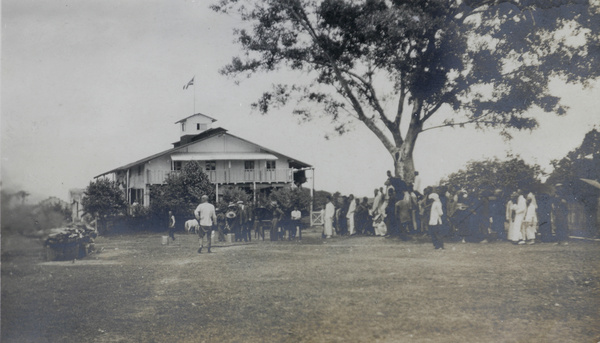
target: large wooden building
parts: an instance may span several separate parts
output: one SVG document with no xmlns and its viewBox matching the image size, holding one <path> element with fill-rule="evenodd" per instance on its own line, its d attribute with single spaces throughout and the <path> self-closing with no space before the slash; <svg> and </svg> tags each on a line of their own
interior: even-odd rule
<svg viewBox="0 0 600 343">
<path fill-rule="evenodd" d="M 221 127 L 213 128 L 214 118 L 198 113 L 176 122 L 180 129 L 180 140 L 174 143 L 172 148 L 167 150 L 100 174 L 95 178 L 111 175 L 125 191 L 130 204 L 137 203 L 148 207 L 150 203 L 150 185 L 162 184 L 169 174 L 179 172 L 186 163 L 193 160 L 202 164 L 209 179 L 215 186 L 215 193 L 219 196 L 225 187 L 236 186 L 253 193 L 256 200 L 257 194 L 271 189 L 294 185 L 299 186 L 306 181 L 306 170 L 313 169 L 311 165 L 261 146 L 231 134 Z"/>
</svg>

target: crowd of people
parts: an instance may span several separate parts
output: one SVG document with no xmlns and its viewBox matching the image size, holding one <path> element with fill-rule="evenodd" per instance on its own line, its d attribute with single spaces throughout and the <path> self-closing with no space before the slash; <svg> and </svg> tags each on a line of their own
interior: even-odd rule
<svg viewBox="0 0 600 343">
<path fill-rule="evenodd" d="M 506 190 L 483 191 L 461 189 L 457 190 L 450 186 L 427 187 L 422 190 L 419 174 L 415 172 L 415 183 L 407 183 L 400 178 L 394 176 L 388 171 L 384 186 L 375 189 L 372 201 L 366 197 L 356 199 L 353 195 L 336 197 L 329 195 L 323 213 L 324 224 L 322 237 L 366 235 L 409 240 L 418 235 L 430 237 L 435 249 L 444 249 L 444 241 L 449 239 L 465 243 L 470 242 L 488 243 L 493 240 L 503 240 L 519 244 L 534 244 L 538 241 L 567 244 L 568 234 L 568 209 L 561 185 L 557 185 L 553 193 L 536 195 L 529 190 L 516 189 L 510 193 Z M 232 233 L 235 241 L 251 241 L 253 228 L 256 238 L 265 238 L 265 226 L 270 232 L 270 241 L 302 239 L 301 213 L 296 206 L 290 213 L 285 213 L 275 200 L 268 207 L 254 208 L 243 201 L 232 203 L 223 211 L 217 211 L 205 195 L 194 212 L 199 227 L 200 245 L 198 253 L 202 252 L 206 242 L 207 252 L 211 252 L 211 233 L 217 229 L 219 241 L 225 241 L 225 233 Z M 169 211 L 169 235 L 174 240 L 175 219 Z"/>
<path fill-rule="evenodd" d="M 211 253 L 212 233 L 216 232 L 217 240 L 221 242 L 226 241 L 225 235 L 232 234 L 234 242 L 248 242 L 252 240 L 252 231 L 254 228 L 256 238 L 264 239 L 265 222 L 270 232 L 269 238 L 273 241 L 286 239 L 291 240 L 302 240 L 301 213 L 296 206 L 287 216 L 275 200 L 266 207 L 255 208 L 242 200 L 229 204 L 226 208 L 218 209 L 212 204 L 208 202 L 208 195 L 202 195 L 200 203 L 194 211 L 195 221 L 194 225 L 199 236 L 200 246 L 197 253 L 201 253 L 205 246 L 207 253 Z M 169 237 L 175 240 L 174 231 L 175 219 L 171 211 L 169 211 Z"/>
<path fill-rule="evenodd" d="M 516 189 L 510 193 L 506 190 L 498 189 L 493 191 L 455 190 L 449 186 L 427 187 L 421 190 L 421 182 L 417 171 L 414 183 L 407 183 L 398 177 L 394 177 L 388 170 L 388 177 L 383 187 L 375 189 L 371 205 L 367 198 L 355 199 L 353 195 L 336 199 L 330 196 L 324 210 L 325 223 L 323 233 L 324 239 L 339 235 L 371 235 L 408 240 L 415 235 L 429 235 L 435 249 L 443 249 L 443 239 L 459 240 L 464 243 L 469 242 L 487 243 L 492 240 L 505 240 L 518 244 L 534 244 L 537 239 L 546 242 L 552 241 L 567 244 L 567 219 L 568 209 L 559 184 L 553 195 L 540 195 L 542 199 L 537 199 L 533 192 Z"/>
</svg>

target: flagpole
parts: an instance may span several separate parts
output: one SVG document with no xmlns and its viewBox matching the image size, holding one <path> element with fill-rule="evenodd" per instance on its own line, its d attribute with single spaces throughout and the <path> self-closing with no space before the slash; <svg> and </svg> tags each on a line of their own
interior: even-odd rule
<svg viewBox="0 0 600 343">
<path fill-rule="evenodd" d="M 194 99 L 193 106 L 194 104 L 193 113 L 191 114 L 196 114 L 195 108 L 196 100 L 196 90 L 195 83 L 196 85 L 195 79 L 195 75 L 194 78 L 194 85 L 193 83 L 194 89 Z"/>
</svg>

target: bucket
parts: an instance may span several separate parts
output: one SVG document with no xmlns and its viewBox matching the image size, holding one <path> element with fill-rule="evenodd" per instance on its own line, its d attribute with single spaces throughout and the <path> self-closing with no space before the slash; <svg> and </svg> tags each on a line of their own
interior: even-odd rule
<svg viewBox="0 0 600 343">
<path fill-rule="evenodd" d="M 168 243 L 169 236 L 162 236 L 162 245 L 167 245 Z"/>
</svg>

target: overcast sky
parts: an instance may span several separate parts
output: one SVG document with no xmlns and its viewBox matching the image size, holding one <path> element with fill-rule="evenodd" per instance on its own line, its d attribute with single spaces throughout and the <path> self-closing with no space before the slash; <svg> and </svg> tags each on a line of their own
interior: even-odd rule
<svg viewBox="0 0 600 343">
<path fill-rule="evenodd" d="M 175 122 L 198 111 L 219 120 L 215 123 L 234 134 L 316 166 L 315 189 L 366 196 L 384 181 L 386 170 L 392 169 L 392 160 L 374 135 L 358 123 L 348 135 L 327 140 L 323 137 L 333 130 L 326 119 L 300 125 L 287 109 L 264 116 L 251 111 L 250 105 L 271 83 L 269 77 L 252 78 L 238 85 L 217 72 L 239 51 L 233 42 L 232 29 L 241 22 L 235 17 L 215 13 L 208 9 L 209 1 L 105 0 L 100 1 L 66 0 L 4 0 L 2 4 L 2 52 L 1 155 L 2 187 L 9 190 L 26 190 L 32 194 L 31 202 L 52 196 L 67 199 L 70 188 L 84 188 L 96 175 L 169 148 L 178 140 L 179 129 Z M 600 123 L 600 85 L 588 90 L 556 83 L 552 88 L 570 108 L 565 118 L 539 111 L 540 127 L 533 132 L 517 133 L 512 141 L 506 143 L 495 131 L 477 132 L 471 129 L 448 129 L 427 131 L 420 136 L 415 153 L 416 168 L 422 173 L 424 184 L 434 184 L 442 177 L 464 166 L 467 161 L 496 156 L 503 158 L 509 152 L 520 154 L 527 162 L 539 164 L 550 172 L 549 160 L 560 158 L 580 144 L 585 133 Z M 197 84 L 187 90 L 181 89 L 194 75 Z"/>
</svg>

